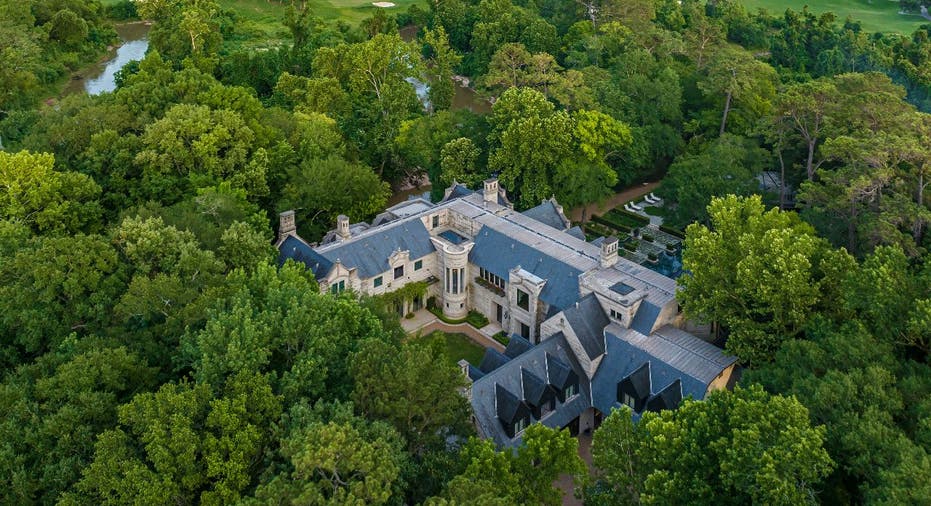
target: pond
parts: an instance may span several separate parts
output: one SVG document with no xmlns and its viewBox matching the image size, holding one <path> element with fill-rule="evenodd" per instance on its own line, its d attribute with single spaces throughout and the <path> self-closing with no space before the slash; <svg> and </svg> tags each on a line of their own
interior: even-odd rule
<svg viewBox="0 0 931 506">
<path fill-rule="evenodd" d="M 63 94 L 66 95 L 83 91 L 91 95 L 112 91 L 116 88 L 115 73 L 132 60 L 142 60 L 148 48 L 148 34 L 151 26 L 144 22 L 117 24 L 115 29 L 122 42 L 110 59 L 92 65 L 78 72 L 65 88 Z"/>
</svg>

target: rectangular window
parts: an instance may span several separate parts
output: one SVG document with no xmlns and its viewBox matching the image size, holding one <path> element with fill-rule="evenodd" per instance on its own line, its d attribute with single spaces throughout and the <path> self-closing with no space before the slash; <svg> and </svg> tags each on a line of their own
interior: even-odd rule
<svg viewBox="0 0 931 506">
<path fill-rule="evenodd" d="M 517 304 L 520 308 L 525 310 L 529 310 L 529 294 L 517 288 Z"/>
<path fill-rule="evenodd" d="M 610 316 L 611 318 L 619 321 L 623 321 L 623 319 L 622 314 L 618 312 L 613 309 L 610 309 Z"/>
<path fill-rule="evenodd" d="M 432 215 L 432 228 L 437 228 L 439 225 L 439 217 L 438 215 L 434 215 L 433 217 Z"/>
<path fill-rule="evenodd" d="M 342 293 L 345 289 L 345 280 L 341 280 L 338 282 L 334 282 L 334 283 L 330 285 L 330 293 L 335 294 Z"/>
<path fill-rule="evenodd" d="M 383 282 L 383 277 L 381 276 L 377 277 L 376 277 L 373 282 L 373 286 L 376 288 L 382 286 Z"/>
<path fill-rule="evenodd" d="M 395 268 L 394 269 L 394 279 L 396 279 L 400 278 L 404 276 L 404 266 L 402 265 Z"/>
<path fill-rule="evenodd" d="M 423 264 L 422 260 L 417 260 L 414 264 L 414 270 L 417 271 L 421 269 Z"/>
<path fill-rule="evenodd" d="M 620 402 L 623 404 L 628 406 L 632 409 L 636 410 L 636 399 L 631 395 L 626 392 L 622 392 Z"/>
<path fill-rule="evenodd" d="M 574 383 L 569 385 L 564 389 L 564 398 L 567 400 L 578 393 L 578 389 L 577 384 Z"/>
<path fill-rule="evenodd" d="M 528 422 L 527 416 L 516 420 L 514 427 L 514 432 L 516 436 L 518 434 L 527 428 Z"/>
<path fill-rule="evenodd" d="M 520 323 L 521 332 L 521 336 L 527 339 L 528 341 L 531 338 L 529 326 L 523 323 Z"/>
<path fill-rule="evenodd" d="M 459 273 L 457 269 L 452 269 L 452 287 L 451 294 L 458 294 L 460 286 L 460 277 Z"/>
</svg>

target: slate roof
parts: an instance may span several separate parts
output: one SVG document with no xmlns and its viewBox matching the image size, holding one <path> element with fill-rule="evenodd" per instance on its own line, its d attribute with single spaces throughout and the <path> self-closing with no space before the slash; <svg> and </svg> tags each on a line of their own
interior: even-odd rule
<svg viewBox="0 0 931 506">
<path fill-rule="evenodd" d="M 512 423 L 523 416 L 529 415 L 529 410 L 519 397 L 501 385 L 495 384 L 496 403 L 495 404 L 497 417 L 501 420 L 507 423 Z"/>
<path fill-rule="evenodd" d="M 311 247 L 301 240 L 293 236 L 288 236 L 282 243 L 279 249 L 279 266 L 284 264 L 286 260 L 291 259 L 304 264 L 308 269 L 312 271 L 316 279 L 324 277 L 330 270 L 333 264 L 328 259 L 314 251 Z"/>
<path fill-rule="evenodd" d="M 605 350 L 603 330 L 610 321 L 593 293 L 584 297 L 573 306 L 564 309 L 563 314 L 571 328 L 591 361 L 604 354 Z"/>
<path fill-rule="evenodd" d="M 659 315 L 661 308 L 644 299 L 641 303 L 636 313 L 631 322 L 630 327 L 644 335 L 649 335 L 652 331 L 654 325 Z"/>
<path fill-rule="evenodd" d="M 682 395 L 703 400 L 710 382 L 728 367 L 736 362 L 736 357 L 727 356 L 719 349 L 683 331 L 667 326 L 647 336 L 633 329 L 626 329 L 612 323 L 606 330 L 607 359 L 602 361 L 592 380 L 592 401 L 594 407 L 605 413 L 620 405 L 617 400 L 617 384 L 648 363 L 652 394 L 657 394 L 676 381 L 680 381 Z"/>
<path fill-rule="evenodd" d="M 554 392 L 548 385 L 545 379 L 538 376 L 528 369 L 520 368 L 523 397 L 526 402 L 532 406 L 539 407 L 542 403 L 546 402 L 554 397 Z"/>
<path fill-rule="evenodd" d="M 544 400 L 549 395 L 546 390 L 540 390 L 539 382 L 562 389 L 562 382 L 577 381 L 580 373 L 575 371 L 578 366 L 563 335 L 559 333 L 547 339 L 473 382 L 471 401 L 477 424 L 482 434 L 493 439 L 498 447 L 517 447 L 521 442 L 521 436 L 512 438 L 506 433 L 499 417 L 503 415 L 506 421 L 517 408 L 511 395 L 525 406 L 533 401 L 538 394 Z M 591 405 L 588 383 L 582 380 L 579 384 L 579 394 L 563 402 L 556 401 L 555 409 L 539 421 L 547 427 L 562 428 Z M 505 410 L 500 405 L 503 401 Z"/>
<path fill-rule="evenodd" d="M 681 381 L 677 379 L 651 398 L 647 403 L 646 408 L 652 411 L 660 411 L 666 409 L 674 409 L 678 406 L 682 399 L 682 392 Z"/>
<path fill-rule="evenodd" d="M 547 255 L 527 245 L 513 239 L 487 226 L 483 226 L 473 239 L 474 245 L 469 257 L 470 262 L 506 280 L 509 276 L 509 271 L 519 265 L 525 270 L 547 281 L 539 297 L 543 302 L 561 309 L 570 305 L 579 298 L 578 278 L 582 271 Z"/>
<path fill-rule="evenodd" d="M 419 219 L 409 219 L 388 224 L 343 242 L 318 248 L 317 253 L 333 263 L 338 259 L 346 266 L 357 268 L 360 278 L 370 278 L 390 270 L 388 259 L 396 250 L 409 251 L 411 260 L 419 259 L 433 252 L 434 248 L 428 231 Z"/>
<path fill-rule="evenodd" d="M 579 226 L 575 226 L 568 229 L 566 233 L 583 241 L 587 240 L 586 239 L 585 234 Z"/>
<path fill-rule="evenodd" d="M 479 366 L 479 370 L 486 374 L 491 372 L 508 362 L 510 358 L 492 348 L 486 348 L 485 353 Z"/>
<path fill-rule="evenodd" d="M 567 229 L 567 225 L 551 200 L 545 200 L 539 205 L 530 209 L 525 210 L 521 214 L 525 215 L 553 228 L 563 231 Z M 585 239 L 583 234 L 582 240 Z"/>
<path fill-rule="evenodd" d="M 512 334 L 503 354 L 510 358 L 515 358 L 529 349 L 533 346 L 528 340 L 516 334 Z"/>
<path fill-rule="evenodd" d="M 443 199 L 444 202 L 450 200 L 470 195 L 475 192 L 469 189 L 465 186 L 461 184 L 455 184 L 450 193 L 447 197 Z"/>
</svg>

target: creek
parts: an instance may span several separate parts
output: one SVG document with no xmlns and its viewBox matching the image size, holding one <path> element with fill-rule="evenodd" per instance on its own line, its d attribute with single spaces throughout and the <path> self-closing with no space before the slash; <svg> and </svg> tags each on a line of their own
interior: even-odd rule
<svg viewBox="0 0 931 506">
<path fill-rule="evenodd" d="M 151 26 L 145 22 L 120 23 L 114 27 L 122 42 L 111 54 L 110 58 L 87 67 L 76 73 L 63 91 L 63 95 L 84 92 L 94 95 L 112 91 L 116 88 L 115 74 L 132 60 L 143 60 L 149 44 L 148 35 Z"/>
</svg>

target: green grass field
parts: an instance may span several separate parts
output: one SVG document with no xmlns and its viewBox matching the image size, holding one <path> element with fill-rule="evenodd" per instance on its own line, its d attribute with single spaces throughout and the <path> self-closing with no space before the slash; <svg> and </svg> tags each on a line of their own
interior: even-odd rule
<svg viewBox="0 0 931 506">
<path fill-rule="evenodd" d="M 484 348 L 476 343 L 466 335 L 457 333 L 447 334 L 440 332 L 435 332 L 420 338 L 421 340 L 430 341 L 442 338 L 445 334 L 445 349 L 447 358 L 451 364 L 456 365 L 460 359 L 465 359 L 474 365 L 478 365 L 483 357 L 485 352 Z"/>
<path fill-rule="evenodd" d="M 860 22 L 866 31 L 896 32 L 909 35 L 920 25 L 924 23 L 931 23 L 916 15 L 909 15 L 899 14 L 898 2 L 891 0 L 842 0 L 742 0 L 748 10 L 753 11 L 759 8 L 764 8 L 774 15 L 781 15 L 788 7 L 800 12 L 806 4 L 812 13 L 819 15 L 825 12 L 832 12 L 837 16 L 838 22 L 842 23 L 849 16 Z"/>
</svg>

